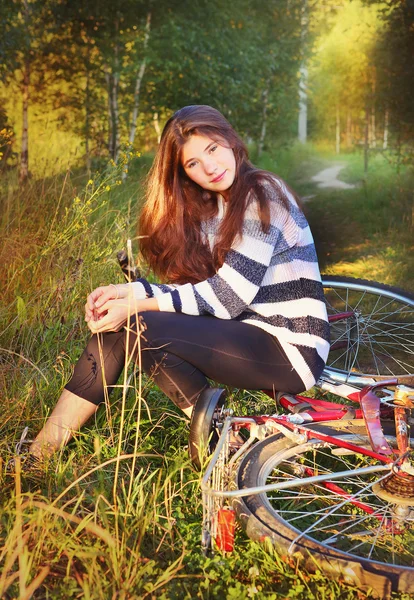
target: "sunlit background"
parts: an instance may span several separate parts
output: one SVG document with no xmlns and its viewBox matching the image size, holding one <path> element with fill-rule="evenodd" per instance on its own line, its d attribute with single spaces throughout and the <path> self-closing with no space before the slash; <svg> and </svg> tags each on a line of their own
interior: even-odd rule
<svg viewBox="0 0 414 600">
<path fill-rule="evenodd" d="M 367 0 L 237 0 L 233 4 L 222 0 L 162 1 L 154 2 L 131 0 L 104 2 L 88 0 L 16 0 L 1 5 L 4 36 L 0 43 L 1 77 L 0 98 L 1 170 L 16 166 L 24 179 L 27 169 L 34 175 L 49 175 L 67 167 L 95 166 L 95 159 L 117 158 L 121 147 L 128 140 L 140 151 L 153 151 L 165 120 L 176 109 L 186 104 L 209 103 L 223 112 L 258 152 L 271 151 L 293 140 L 323 142 L 336 153 L 365 148 L 373 153 L 389 150 L 394 161 L 405 162 L 413 141 L 414 110 L 412 101 L 413 63 L 413 2 L 396 0 L 380 3 Z M 23 114 L 27 114 L 28 165 L 25 150 L 27 146 Z"/>
</svg>

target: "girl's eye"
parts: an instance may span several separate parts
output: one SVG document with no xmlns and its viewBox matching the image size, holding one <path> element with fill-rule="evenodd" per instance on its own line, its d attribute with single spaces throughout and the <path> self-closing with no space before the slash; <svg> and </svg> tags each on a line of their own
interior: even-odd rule
<svg viewBox="0 0 414 600">
<path fill-rule="evenodd" d="M 210 153 L 212 153 L 216 151 L 218 147 L 218 145 L 215 145 L 210 148 Z"/>
<path fill-rule="evenodd" d="M 195 166 L 196 165 L 196 161 L 193 161 L 187 165 L 187 168 L 191 168 Z"/>
</svg>

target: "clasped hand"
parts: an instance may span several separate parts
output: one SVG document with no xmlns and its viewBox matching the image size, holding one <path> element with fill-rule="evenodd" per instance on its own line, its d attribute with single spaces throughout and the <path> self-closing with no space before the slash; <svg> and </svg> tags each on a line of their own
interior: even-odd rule
<svg viewBox="0 0 414 600">
<path fill-rule="evenodd" d="M 138 309 L 138 303 L 134 298 L 130 287 L 126 284 L 120 284 L 98 287 L 88 295 L 85 307 L 85 320 L 92 333 L 99 333 L 111 331 L 119 331 L 125 324 L 129 315 L 135 314 Z"/>
</svg>

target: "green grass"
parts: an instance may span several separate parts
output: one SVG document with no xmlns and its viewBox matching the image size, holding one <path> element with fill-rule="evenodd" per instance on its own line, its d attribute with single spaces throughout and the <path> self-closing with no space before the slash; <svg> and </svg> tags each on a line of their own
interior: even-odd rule
<svg viewBox="0 0 414 600">
<path fill-rule="evenodd" d="M 305 198 L 304 209 L 312 229 L 322 272 L 332 274 L 369 279 L 401 287 L 409 291 L 414 291 L 414 179 L 414 170 L 406 168 L 397 173 L 391 157 L 380 152 L 370 157 L 368 174 L 364 175 L 364 165 L 362 152 L 335 155 L 323 145 L 303 145 L 296 143 L 289 149 L 283 148 L 274 151 L 272 155 L 264 153 L 258 162 L 261 167 L 272 171 L 284 178 L 300 197 Z M 345 165 L 338 178 L 356 186 L 354 190 L 321 189 L 311 179 L 318 171 L 337 163 Z"/>
<path fill-rule="evenodd" d="M 414 291 L 414 199 L 412 191 L 414 182 L 414 171 L 407 169 L 398 175 L 386 158 L 379 154 L 372 158 L 367 176 L 363 173 L 363 158 L 361 154 L 348 154 L 340 157 L 339 162 L 345 165 L 339 176 L 345 182 L 352 183 L 356 186 L 353 190 L 307 188 L 306 193 L 314 194 L 313 198 L 306 203 L 304 208 L 309 220 L 314 236 L 321 268 L 325 273 L 364 278 L 398 286 L 409 291 Z"/>
<path fill-rule="evenodd" d="M 146 379 L 143 393 L 116 391 L 107 412 L 101 407 L 96 418 L 60 453 L 51 460 L 43 477 L 34 481 L 8 475 L 5 466 L 25 424 L 34 436 L 53 406 L 88 336 L 83 320 L 84 296 L 97 284 L 122 281 L 114 255 L 135 232 L 135 218 L 141 195 L 140 182 L 151 160 L 145 156 L 132 161 L 127 182 L 119 185 L 120 173 L 110 167 L 90 183 L 83 173 L 32 181 L 20 188 L 11 173 L 1 187 L 1 241 L 0 382 L 2 392 L 0 520 L 0 596 L 6 598 L 128 598 L 277 599 L 281 598 L 351 599 L 371 596 L 318 573 L 311 575 L 299 569 L 295 561 L 283 562 L 273 551 L 250 541 L 238 529 L 236 551 L 231 555 L 203 556 L 200 545 L 202 511 L 199 474 L 192 469 L 187 456 L 188 424 L 181 413 Z M 411 242 L 405 217 L 409 174 L 402 174 L 397 186 L 395 175 L 379 164 L 362 188 L 349 192 L 317 192 L 317 197 L 306 205 L 325 269 L 361 276 L 399 284 L 406 277 L 412 290 L 407 250 Z M 263 166 L 281 174 L 301 195 L 316 188 L 308 179 L 331 159 L 312 148 L 295 147 L 261 159 Z M 275 407 L 263 397 L 237 393 L 231 401 L 239 413 L 255 407 L 268 413 Z M 361 178 L 360 157 L 345 156 L 348 167 L 344 174 L 351 182 Z"/>
<path fill-rule="evenodd" d="M 306 194 L 307 189 L 313 190 L 314 186 L 310 180 L 313 175 L 325 167 L 326 161 L 323 154 L 320 153 L 313 144 L 304 145 L 298 142 L 288 146 L 283 146 L 273 149 L 272 152 L 264 152 L 259 159 L 255 160 L 255 154 L 252 155 L 253 162 L 261 168 L 275 173 L 287 182 L 295 191 L 299 192 L 302 196 Z"/>
</svg>

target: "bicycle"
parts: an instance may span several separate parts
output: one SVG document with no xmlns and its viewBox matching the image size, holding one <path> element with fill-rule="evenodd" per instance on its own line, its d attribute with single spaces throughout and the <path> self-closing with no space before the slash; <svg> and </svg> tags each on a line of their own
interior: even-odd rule
<svg viewBox="0 0 414 600">
<path fill-rule="evenodd" d="M 204 393 L 195 407 L 190 428 L 189 456 L 198 468 L 203 464 L 203 449 L 208 448 L 211 457 L 202 479 L 203 509 L 202 547 L 231 551 L 233 544 L 235 514 L 251 539 L 270 542 L 282 556 L 293 557 L 307 569 L 339 574 L 345 582 L 356 584 L 362 589 L 373 588 L 380 597 L 389 597 L 392 591 L 414 593 L 414 439 L 410 439 L 410 426 L 413 422 L 414 396 L 414 295 L 395 288 L 363 280 L 338 277 L 324 277 L 323 281 L 331 329 L 332 347 L 327 366 L 315 388 L 343 399 L 347 403 L 266 391 L 285 412 L 272 415 L 235 416 L 225 405 L 226 390 L 213 388 Z M 248 432 L 248 437 L 232 456 L 229 451 L 231 433 Z"/>
</svg>

